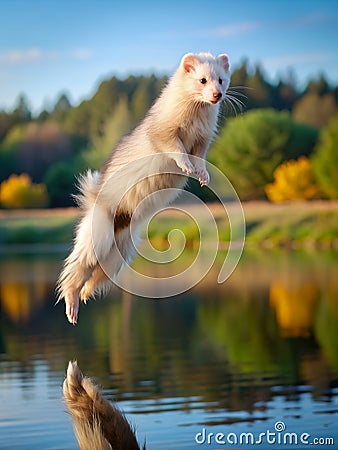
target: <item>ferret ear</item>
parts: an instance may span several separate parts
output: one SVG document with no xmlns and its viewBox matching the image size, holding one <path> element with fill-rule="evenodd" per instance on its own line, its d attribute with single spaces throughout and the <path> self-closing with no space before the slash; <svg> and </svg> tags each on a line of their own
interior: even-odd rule
<svg viewBox="0 0 338 450">
<path fill-rule="evenodd" d="M 222 66 L 223 66 L 226 71 L 228 71 L 230 66 L 229 65 L 229 58 L 227 54 L 220 54 L 216 57 L 220 60 Z"/>
<path fill-rule="evenodd" d="M 194 69 L 194 68 L 198 63 L 198 61 L 196 57 L 193 53 L 188 53 L 184 55 L 181 61 L 181 66 L 184 70 L 185 72 L 189 72 Z"/>
</svg>

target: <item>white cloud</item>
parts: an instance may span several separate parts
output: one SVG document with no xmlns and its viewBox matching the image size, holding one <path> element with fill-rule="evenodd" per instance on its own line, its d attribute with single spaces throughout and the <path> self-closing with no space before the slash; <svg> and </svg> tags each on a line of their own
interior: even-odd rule
<svg viewBox="0 0 338 450">
<path fill-rule="evenodd" d="M 70 57 L 75 59 L 80 60 L 90 59 L 93 55 L 93 51 L 89 49 L 83 48 L 79 48 L 70 53 Z"/>
<path fill-rule="evenodd" d="M 38 48 L 31 48 L 29 49 L 15 49 L 9 50 L 5 52 L 0 53 L 0 64 L 8 65 L 27 64 L 32 64 L 37 63 L 41 61 L 53 60 L 57 60 L 67 58 L 79 60 L 89 59 L 93 56 L 93 52 L 89 49 L 82 48 L 80 49 L 76 49 L 73 51 L 62 52 L 52 51 L 44 51 Z"/>
<path fill-rule="evenodd" d="M 209 30 L 210 34 L 221 37 L 230 36 L 236 36 L 253 31 L 259 28 L 260 28 L 261 24 L 259 22 L 251 21 L 244 21 L 246 22 L 242 22 L 235 24 L 227 25 Z"/>
<path fill-rule="evenodd" d="M 321 53 L 309 53 L 293 54 L 276 57 L 266 58 L 262 60 L 264 66 L 270 69 L 277 69 L 304 64 L 315 64 L 327 62 L 335 59 L 336 55 L 332 53 Z"/>
<path fill-rule="evenodd" d="M 334 13 L 330 14 L 327 12 L 316 11 L 316 12 L 303 15 L 295 19 L 291 19 L 286 22 L 288 25 L 298 27 L 311 27 L 315 26 L 328 25 L 333 23 L 335 24 L 337 20 L 337 15 Z"/>
<path fill-rule="evenodd" d="M 18 50 L 16 49 L 7 51 L 7 52 L 0 53 L 0 63 L 12 64 L 16 64 L 30 62 L 36 62 L 42 59 L 42 53 L 40 49 L 36 48 L 32 48 L 25 50 Z"/>
</svg>

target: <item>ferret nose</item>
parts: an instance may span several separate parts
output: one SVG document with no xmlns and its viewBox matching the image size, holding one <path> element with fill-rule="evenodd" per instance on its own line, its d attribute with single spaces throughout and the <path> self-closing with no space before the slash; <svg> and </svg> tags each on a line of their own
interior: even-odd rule
<svg viewBox="0 0 338 450">
<path fill-rule="evenodd" d="M 222 93 L 218 92 L 214 92 L 213 94 L 213 98 L 216 100 L 218 100 L 222 97 Z"/>
</svg>

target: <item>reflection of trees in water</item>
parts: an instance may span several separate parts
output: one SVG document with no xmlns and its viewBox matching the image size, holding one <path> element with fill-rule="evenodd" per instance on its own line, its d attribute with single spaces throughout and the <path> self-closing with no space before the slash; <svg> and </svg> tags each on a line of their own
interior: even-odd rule
<svg viewBox="0 0 338 450">
<path fill-rule="evenodd" d="M 277 318 L 282 335 L 286 337 L 297 337 L 301 336 L 306 337 L 310 335 L 314 320 L 315 308 L 318 298 L 319 291 L 318 286 L 310 281 L 309 283 L 297 285 L 284 284 L 280 281 L 274 281 L 271 286 L 270 291 L 270 304 L 276 311 Z"/>
<path fill-rule="evenodd" d="M 16 258 L 0 262 L 0 303 L 2 312 L 15 324 L 22 324 L 27 323 L 34 318 L 35 314 L 44 309 L 47 300 L 52 301 L 53 297 L 54 283 L 54 279 L 58 269 L 56 260 L 42 260 L 35 257 L 28 257 L 26 258 Z"/>
<path fill-rule="evenodd" d="M 321 348 L 323 354 L 336 373 L 338 373 L 338 292 L 336 280 L 332 279 L 328 284 L 325 291 L 321 295 L 321 300 L 318 306 L 317 312 L 314 323 L 314 327 L 316 338 Z"/>
<path fill-rule="evenodd" d="M 338 287 L 332 260 L 314 256 L 298 260 L 284 256 L 260 254 L 244 257 L 230 279 L 224 285 L 215 285 L 213 273 L 187 294 L 168 300 L 138 299 L 115 290 L 109 298 L 90 303 L 80 311 L 81 319 L 76 328 L 72 327 L 65 321 L 63 303 L 54 307 L 54 284 L 60 263 L 58 259 L 24 260 L 1 262 L 0 277 L 2 352 L 7 354 L 9 359 L 20 362 L 23 371 L 34 372 L 36 355 L 61 377 L 70 358 L 78 358 L 83 370 L 113 392 L 114 398 L 150 399 L 154 401 L 152 408 L 194 409 L 198 402 L 207 403 L 211 409 L 254 410 L 256 401 L 267 401 L 272 395 L 271 386 L 309 382 L 323 392 L 333 378 L 331 370 L 338 371 Z M 179 398 L 167 406 L 161 405 L 160 399 Z"/>
<path fill-rule="evenodd" d="M 48 284 L 43 282 L 33 285 L 26 282 L 19 283 L 7 282 L 2 282 L 0 290 L 1 307 L 4 313 L 9 316 L 12 321 L 17 324 L 23 323 L 27 323 L 34 314 L 34 311 L 39 310 L 44 305 L 48 288 Z"/>
</svg>

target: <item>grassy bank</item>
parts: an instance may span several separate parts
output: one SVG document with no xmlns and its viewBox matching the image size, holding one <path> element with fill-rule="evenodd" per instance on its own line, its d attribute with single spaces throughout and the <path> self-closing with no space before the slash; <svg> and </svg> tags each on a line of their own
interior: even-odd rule
<svg viewBox="0 0 338 450">
<path fill-rule="evenodd" d="M 73 236 L 73 230 L 78 214 L 75 208 L 65 209 L 37 210 L 30 210 L 0 211 L 0 245 L 11 244 L 58 244 L 71 243 Z"/>
<path fill-rule="evenodd" d="M 247 244 L 267 246 L 304 247 L 338 248 L 338 202 L 320 201 L 314 202 L 296 202 L 288 204 L 273 204 L 261 202 L 254 202 L 243 205 L 246 219 L 246 226 L 247 230 L 246 237 Z"/>
<path fill-rule="evenodd" d="M 246 221 L 246 241 L 248 245 L 268 247 L 280 246 L 300 248 L 305 247 L 338 248 L 338 202 L 319 202 L 304 202 L 276 205 L 265 202 L 253 202 L 243 203 L 243 208 Z M 17 244 L 69 244 L 72 240 L 74 227 L 78 214 L 77 209 L 70 209 L 15 211 L 0 211 L 0 245 Z M 187 244 L 193 246 L 199 240 L 200 232 L 196 223 L 185 214 L 169 208 L 150 222 L 148 234 L 153 243 L 160 247 L 166 245 L 168 234 L 173 228 L 180 229 L 186 236 Z M 216 221 L 220 240 L 226 245 L 230 235 L 228 219 L 221 205 L 209 204 L 210 209 Z M 199 206 L 190 206 L 184 205 L 184 209 L 188 211 L 202 229 L 203 238 L 212 236 L 209 222 L 200 221 Z"/>
</svg>

